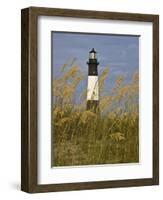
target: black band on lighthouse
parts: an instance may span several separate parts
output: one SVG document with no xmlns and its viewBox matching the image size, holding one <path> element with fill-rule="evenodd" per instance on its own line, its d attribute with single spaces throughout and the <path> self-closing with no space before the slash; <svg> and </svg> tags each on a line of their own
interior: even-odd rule
<svg viewBox="0 0 163 200">
<path fill-rule="evenodd" d="M 89 59 L 89 62 L 87 62 L 88 66 L 88 75 L 91 75 L 89 76 L 94 75 L 92 76 L 97 75 L 98 75 L 98 68 L 97 67 L 99 63 L 98 64 L 97 59 Z"/>
<path fill-rule="evenodd" d="M 88 75 L 91 76 L 97 76 L 98 74 L 98 67 L 97 69 L 98 64 L 99 64 L 97 60 L 96 53 L 95 49 L 93 48 L 89 53 L 89 61 L 87 62 L 88 66 Z"/>
</svg>

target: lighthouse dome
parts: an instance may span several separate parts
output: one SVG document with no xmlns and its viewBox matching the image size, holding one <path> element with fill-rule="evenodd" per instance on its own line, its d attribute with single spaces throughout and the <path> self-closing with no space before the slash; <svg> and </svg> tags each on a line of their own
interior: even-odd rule
<svg viewBox="0 0 163 200">
<path fill-rule="evenodd" d="M 97 53 L 93 47 L 92 49 L 89 53 L 89 58 L 92 59 L 96 59 L 96 55 Z"/>
</svg>

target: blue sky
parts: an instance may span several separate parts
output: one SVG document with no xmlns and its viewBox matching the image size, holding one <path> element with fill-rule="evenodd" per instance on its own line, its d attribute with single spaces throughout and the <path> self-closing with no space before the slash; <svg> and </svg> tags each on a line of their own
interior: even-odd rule
<svg viewBox="0 0 163 200">
<path fill-rule="evenodd" d="M 124 75 L 129 82 L 133 73 L 138 70 L 139 66 L 139 36 L 115 35 L 93 34 L 89 34 L 58 32 L 52 32 L 52 58 L 53 74 L 53 78 L 58 76 L 61 67 L 66 63 L 75 57 L 77 63 L 80 67 L 85 75 L 88 73 L 88 67 L 86 63 L 88 60 L 88 56 L 89 52 L 93 47 L 97 52 L 98 59 L 99 63 L 98 70 L 100 74 L 106 66 L 109 66 L 110 72 L 106 82 L 105 87 L 106 92 L 109 92 L 113 86 L 115 81 L 116 77 L 120 75 Z M 86 83 L 86 79 L 82 84 L 78 90 L 78 92 L 86 87 L 87 81 Z"/>
</svg>

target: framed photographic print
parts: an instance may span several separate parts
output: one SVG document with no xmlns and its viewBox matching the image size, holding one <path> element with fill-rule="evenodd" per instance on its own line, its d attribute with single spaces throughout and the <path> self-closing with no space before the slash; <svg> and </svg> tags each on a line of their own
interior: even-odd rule
<svg viewBox="0 0 163 200">
<path fill-rule="evenodd" d="M 22 10 L 21 14 L 22 24 L 22 52 L 21 56 L 22 60 L 22 86 L 21 91 L 22 95 L 21 158 L 21 187 L 23 191 L 31 193 L 89 189 L 97 189 L 119 187 L 159 185 L 159 19 L 159 15 L 76 10 L 49 8 L 30 7 Z"/>
</svg>

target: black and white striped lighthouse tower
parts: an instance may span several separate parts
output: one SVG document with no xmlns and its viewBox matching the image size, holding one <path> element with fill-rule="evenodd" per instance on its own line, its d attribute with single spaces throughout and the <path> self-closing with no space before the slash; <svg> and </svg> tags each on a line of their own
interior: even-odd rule
<svg viewBox="0 0 163 200">
<path fill-rule="evenodd" d="M 99 95 L 98 78 L 98 68 L 99 62 L 97 60 L 97 56 L 96 52 L 93 47 L 93 49 L 89 52 L 89 61 L 87 62 L 88 66 L 88 77 L 87 94 L 87 110 L 93 110 L 94 112 L 98 112 L 99 110 Z"/>
</svg>

